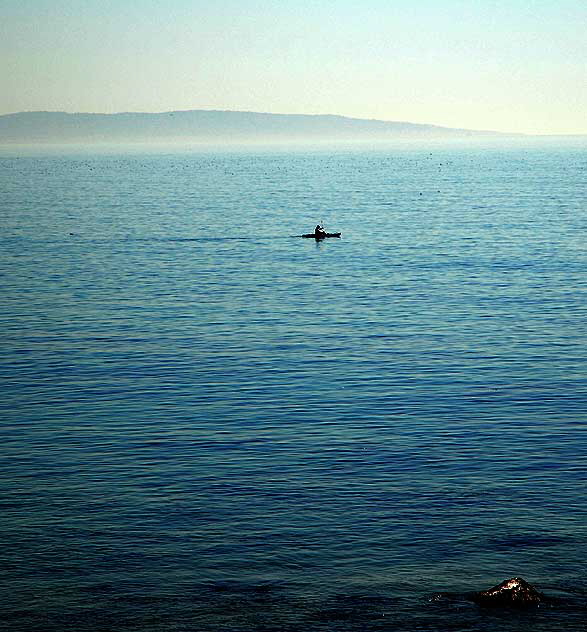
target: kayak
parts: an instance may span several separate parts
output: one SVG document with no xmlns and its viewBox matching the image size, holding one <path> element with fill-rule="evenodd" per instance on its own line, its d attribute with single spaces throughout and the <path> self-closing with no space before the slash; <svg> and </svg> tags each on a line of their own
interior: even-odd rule
<svg viewBox="0 0 587 632">
<path fill-rule="evenodd" d="M 306 238 L 314 238 L 318 240 L 325 238 L 338 238 L 342 235 L 339 231 L 338 233 L 325 233 L 321 235 L 317 236 L 313 233 L 305 234 L 301 235 L 301 237 Z"/>
</svg>

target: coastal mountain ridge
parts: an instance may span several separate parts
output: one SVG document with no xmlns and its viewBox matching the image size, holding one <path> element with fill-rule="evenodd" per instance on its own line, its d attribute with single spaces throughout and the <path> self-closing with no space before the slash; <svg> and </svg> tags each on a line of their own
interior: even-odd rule
<svg viewBox="0 0 587 632">
<path fill-rule="evenodd" d="M 34 111 L 0 115 L 0 143 L 71 142 L 160 142 L 164 141 L 229 142 L 307 140 L 389 140 L 407 138 L 458 138 L 514 135 L 491 131 L 473 130 L 404 122 L 354 118 L 337 115 L 278 114 L 246 111 L 214 110 L 185 110 L 156 113 L 125 112 L 109 114 L 99 113 L 74 113 L 51 111 Z"/>
</svg>

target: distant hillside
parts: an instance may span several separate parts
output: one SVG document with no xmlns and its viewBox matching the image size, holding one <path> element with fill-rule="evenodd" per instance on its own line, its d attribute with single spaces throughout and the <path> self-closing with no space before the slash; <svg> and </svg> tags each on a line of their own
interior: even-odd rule
<svg viewBox="0 0 587 632">
<path fill-rule="evenodd" d="M 127 113 L 105 114 L 52 112 L 25 112 L 0 116 L 0 143 L 75 142 L 155 142 L 170 141 L 227 142 L 306 140 L 387 140 L 402 138 L 449 138 L 487 136 L 498 136 L 496 132 L 476 131 L 410 123 L 360 119 L 331 115 L 294 115 L 231 111 L 192 110 L 160 113 Z"/>
</svg>

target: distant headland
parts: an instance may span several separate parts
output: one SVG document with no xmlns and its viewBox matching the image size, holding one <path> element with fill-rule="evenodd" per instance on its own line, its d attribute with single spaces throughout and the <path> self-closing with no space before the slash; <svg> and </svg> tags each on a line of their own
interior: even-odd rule
<svg viewBox="0 0 587 632">
<path fill-rule="evenodd" d="M 333 115 L 278 114 L 242 111 L 188 110 L 157 113 L 138 113 L 128 112 L 111 114 L 54 112 L 42 111 L 0 115 L 0 143 L 148 142 L 196 142 L 217 143 L 311 141 L 379 141 L 406 139 L 437 139 L 521 136 L 489 131 L 450 128 L 433 125 L 355 118 Z"/>
</svg>

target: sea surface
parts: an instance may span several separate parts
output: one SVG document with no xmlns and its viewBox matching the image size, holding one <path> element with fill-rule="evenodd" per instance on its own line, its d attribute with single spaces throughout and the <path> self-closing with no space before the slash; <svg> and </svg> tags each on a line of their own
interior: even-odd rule
<svg viewBox="0 0 587 632">
<path fill-rule="evenodd" d="M 315 148 L 1 148 L 0 153 L 1 395 L 0 492 L 0 619 L 3 629 L 19 632 L 173 632 L 580 631 L 587 621 L 587 145 L 520 141 L 507 144 Z M 521 576 L 555 600 L 529 610 L 487 610 L 470 603 L 462 594 L 488 588 L 512 576 Z M 341 239 L 301 239 L 320 221 Z"/>
</svg>

